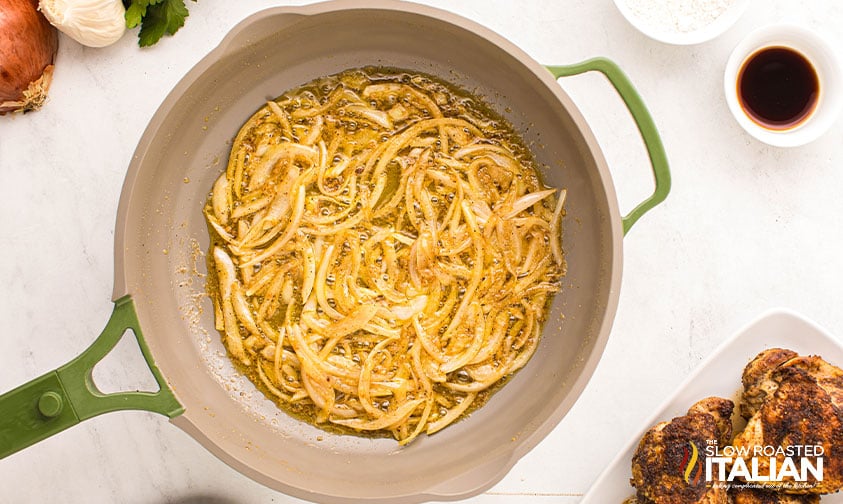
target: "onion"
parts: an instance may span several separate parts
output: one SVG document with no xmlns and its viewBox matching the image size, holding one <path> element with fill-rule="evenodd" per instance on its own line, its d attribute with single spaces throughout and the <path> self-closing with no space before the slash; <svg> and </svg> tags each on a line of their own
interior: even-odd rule
<svg viewBox="0 0 843 504">
<path fill-rule="evenodd" d="M 54 59 L 58 48 L 58 38 L 57 31 L 37 9 L 37 0 L 0 0 L 0 115 L 10 112 L 24 112 L 38 109 L 45 101 L 52 76 Z"/>
<path fill-rule="evenodd" d="M 525 364 L 535 350 L 549 295 L 557 291 L 565 268 L 560 239 L 565 192 L 560 193 L 555 213 L 548 201 L 557 191 L 540 186 L 533 163 L 519 157 L 506 133 L 460 99 L 414 83 L 398 82 L 400 75 L 371 77 L 357 71 L 316 81 L 268 103 L 245 124 L 232 143 L 228 166 L 215 184 L 203 210 L 212 230 L 218 285 L 210 285 L 224 341 L 233 359 L 252 358 L 250 378 L 267 386 L 269 398 L 312 414 L 316 424 L 330 423 L 344 431 L 388 431 L 404 446 L 423 432 L 432 433 L 444 428 L 486 399 L 479 395 Z"/>
</svg>

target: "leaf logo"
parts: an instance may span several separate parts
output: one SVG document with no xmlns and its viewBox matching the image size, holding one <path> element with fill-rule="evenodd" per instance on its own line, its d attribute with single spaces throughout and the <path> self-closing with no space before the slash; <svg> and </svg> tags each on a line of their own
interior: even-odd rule
<svg viewBox="0 0 843 504">
<path fill-rule="evenodd" d="M 699 451 L 697 447 L 693 442 L 689 441 L 687 446 L 683 447 L 683 458 L 679 468 L 680 472 L 682 472 L 685 483 L 695 486 L 699 483 L 702 476 L 702 463 L 700 463 Z"/>
</svg>

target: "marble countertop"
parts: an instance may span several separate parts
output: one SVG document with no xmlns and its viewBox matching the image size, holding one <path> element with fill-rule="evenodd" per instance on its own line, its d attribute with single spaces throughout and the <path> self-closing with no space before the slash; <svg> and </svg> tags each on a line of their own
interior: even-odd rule
<svg viewBox="0 0 843 504">
<path fill-rule="evenodd" d="M 727 110 L 722 80 L 727 58 L 741 38 L 756 27 L 785 21 L 803 24 L 822 33 L 841 55 L 843 6 L 838 0 L 755 0 L 735 26 L 714 41 L 694 46 L 670 46 L 646 38 L 626 23 L 610 0 L 460 0 L 429 0 L 422 2 L 462 14 L 504 35 L 542 64 L 569 63 L 597 55 L 613 58 L 628 74 L 647 103 L 662 134 L 672 168 L 673 189 L 667 201 L 639 221 L 624 241 L 624 269 L 619 308 L 608 345 L 588 387 L 558 427 L 495 487 L 467 503 L 576 503 L 654 411 L 718 344 L 769 309 L 790 308 L 843 338 L 843 118 L 821 139 L 801 148 L 781 149 L 759 143 L 743 131 Z M 111 311 L 115 214 L 127 165 L 146 124 L 172 86 L 239 21 L 261 8 L 286 2 L 203 0 L 189 3 L 190 17 L 181 32 L 149 49 L 138 49 L 133 33 L 106 49 L 87 49 L 62 36 L 50 98 L 45 108 L 29 115 L 0 117 L 0 220 L 0 326 L 0 391 L 5 391 L 61 365 L 86 348 L 102 328 Z M 0 462 L 0 503 L 56 502 L 89 503 L 292 503 L 301 501 L 270 490 L 229 468 L 163 417 L 138 411 L 98 416 Z M 587 75 L 559 81 L 588 119 L 609 162 L 624 212 L 652 190 L 644 148 L 620 100 L 600 76 Z M 96 370 L 95 378 L 105 390 L 131 389 L 148 377 L 131 346 L 121 344 Z"/>
</svg>

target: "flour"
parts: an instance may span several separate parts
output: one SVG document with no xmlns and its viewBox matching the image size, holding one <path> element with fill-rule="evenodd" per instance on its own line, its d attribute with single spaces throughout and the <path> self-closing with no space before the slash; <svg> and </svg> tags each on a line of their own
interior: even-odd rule
<svg viewBox="0 0 843 504">
<path fill-rule="evenodd" d="M 710 24 L 726 11 L 737 0 L 625 0 L 626 4 L 634 16 L 653 28 L 663 32 L 686 33 L 698 30 Z"/>
</svg>

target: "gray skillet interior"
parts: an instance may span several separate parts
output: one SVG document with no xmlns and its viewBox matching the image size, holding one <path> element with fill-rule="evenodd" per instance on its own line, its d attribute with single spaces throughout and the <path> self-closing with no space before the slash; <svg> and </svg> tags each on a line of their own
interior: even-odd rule
<svg viewBox="0 0 843 504">
<path fill-rule="evenodd" d="M 237 470 L 269 486 L 299 497 L 327 502 L 355 500 L 400 502 L 462 498 L 485 490 L 503 477 L 515 462 L 549 433 L 574 403 L 594 369 L 605 344 L 617 304 L 621 258 L 621 228 L 614 191 L 596 141 L 573 103 L 548 73 L 515 46 L 486 29 L 449 13 L 405 3 L 339 1 L 299 8 L 273 8 L 254 15 L 239 25 L 177 85 L 153 118 L 136 151 L 124 186 L 117 223 L 115 298 L 129 293 L 134 297 L 143 331 L 156 362 L 187 412 L 172 421 Z M 365 65 L 394 66 L 432 74 L 467 89 L 483 99 L 514 125 L 544 167 L 546 184 L 569 189 L 564 239 L 569 268 L 562 293 L 557 296 L 538 351 L 529 364 L 481 410 L 439 433 L 400 450 L 394 440 L 331 435 L 285 416 L 232 369 L 214 326 L 212 306 L 203 293 L 208 234 L 201 211 L 214 179 L 225 169 L 231 140 L 245 120 L 268 99 L 314 78 Z"/>
</svg>

